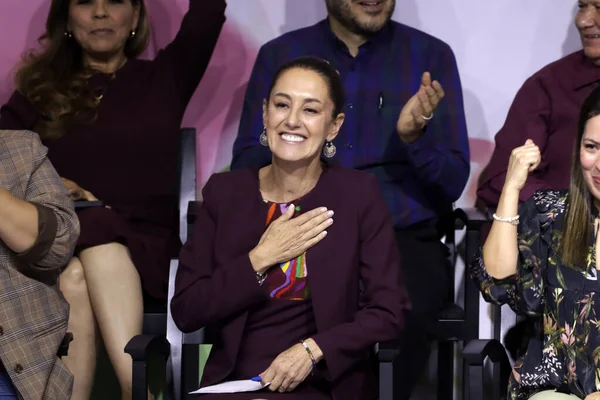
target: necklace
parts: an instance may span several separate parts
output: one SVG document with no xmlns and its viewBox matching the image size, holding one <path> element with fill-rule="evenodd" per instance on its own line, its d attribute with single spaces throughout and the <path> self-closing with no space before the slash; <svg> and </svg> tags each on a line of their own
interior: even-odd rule
<svg viewBox="0 0 600 400">
<path fill-rule="evenodd" d="M 94 96 L 96 104 L 99 104 L 100 102 L 103 98 L 108 88 L 109 83 L 116 78 L 116 74 L 119 69 L 124 66 L 127 61 L 126 57 L 123 61 L 117 68 L 114 72 L 110 74 L 108 78 L 106 83 L 104 85 L 101 92 L 99 96 Z"/>
<path fill-rule="evenodd" d="M 107 83 L 104 86 L 100 94 L 101 95 L 95 96 L 96 105 L 97 103 L 98 105 L 103 98 L 106 92 L 110 81 L 114 80 L 116 76 L 116 71 L 109 76 Z"/>
</svg>

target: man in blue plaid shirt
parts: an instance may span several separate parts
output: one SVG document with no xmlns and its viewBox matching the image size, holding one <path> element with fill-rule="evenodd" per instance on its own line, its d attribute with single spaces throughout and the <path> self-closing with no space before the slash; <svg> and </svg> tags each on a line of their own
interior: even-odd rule
<svg viewBox="0 0 600 400">
<path fill-rule="evenodd" d="M 272 158 L 268 147 L 261 146 L 259 138 L 263 129 L 262 106 L 275 71 L 283 63 L 299 56 L 316 56 L 329 61 L 340 73 L 346 94 L 345 121 L 333 144 L 336 149 L 332 162 L 372 173 L 377 176 L 383 194 L 392 215 L 399 248 L 403 261 L 403 270 L 413 309 L 408 318 L 401 354 L 395 366 L 398 399 L 407 399 L 425 369 L 429 356 L 430 342 L 440 310 L 450 301 L 449 294 L 453 281 L 447 259 L 447 249 L 441 242 L 440 222 L 452 209 L 453 202 L 459 198 L 467 182 L 470 170 L 468 141 L 460 79 L 454 54 L 448 45 L 435 37 L 391 20 L 396 0 L 325 0 L 329 16 L 315 25 L 284 34 L 261 47 L 247 88 L 238 135 L 234 145 L 232 169 L 267 165 Z"/>
</svg>

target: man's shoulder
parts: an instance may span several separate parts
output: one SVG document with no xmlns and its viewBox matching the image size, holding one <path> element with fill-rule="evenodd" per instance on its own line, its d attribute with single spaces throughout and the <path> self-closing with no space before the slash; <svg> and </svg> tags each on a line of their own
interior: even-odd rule
<svg viewBox="0 0 600 400">
<path fill-rule="evenodd" d="M 420 45 L 425 46 L 430 50 L 445 51 L 452 51 L 449 44 L 439 38 L 418 29 L 402 23 L 394 21 L 389 21 L 392 25 L 394 34 L 394 43 L 418 42 Z"/>
<path fill-rule="evenodd" d="M 532 75 L 532 78 L 544 77 L 545 76 L 556 76 L 557 73 L 562 74 L 567 71 L 575 69 L 586 62 L 586 58 L 582 50 L 578 50 L 546 65 Z"/>
<path fill-rule="evenodd" d="M 322 31 L 322 25 L 327 23 L 325 19 L 315 24 L 310 26 L 290 31 L 283 34 L 265 43 L 262 47 L 263 50 L 273 50 L 288 46 L 291 44 L 295 45 L 307 43 L 308 44 L 316 43 L 312 40 L 321 37 Z"/>
</svg>

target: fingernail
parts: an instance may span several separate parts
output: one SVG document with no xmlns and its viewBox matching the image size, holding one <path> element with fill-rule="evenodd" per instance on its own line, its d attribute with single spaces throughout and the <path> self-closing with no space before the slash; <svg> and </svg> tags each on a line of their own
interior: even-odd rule
<svg viewBox="0 0 600 400">
<path fill-rule="evenodd" d="M 330 217 L 332 217 L 334 214 L 335 213 L 331 210 L 326 214 Z"/>
<path fill-rule="evenodd" d="M 328 235 L 327 234 L 327 231 L 323 231 L 322 234 L 324 236 Z"/>
<path fill-rule="evenodd" d="M 324 206 L 321 210 L 321 212 L 323 212 L 327 211 L 327 208 L 325 207 Z"/>
<path fill-rule="evenodd" d="M 331 218 L 327 220 L 328 224 L 332 224 L 333 223 L 333 219 Z"/>
</svg>

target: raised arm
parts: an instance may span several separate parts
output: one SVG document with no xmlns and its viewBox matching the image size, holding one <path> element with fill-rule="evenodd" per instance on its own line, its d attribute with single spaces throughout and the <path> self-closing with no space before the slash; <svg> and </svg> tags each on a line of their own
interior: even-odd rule
<svg viewBox="0 0 600 400">
<path fill-rule="evenodd" d="M 264 45 L 260 50 L 254 65 L 252 73 L 247 86 L 239 128 L 237 137 L 234 143 L 233 150 L 233 156 L 231 166 L 231 170 L 249 167 L 261 167 L 267 165 L 271 160 L 271 153 L 268 147 L 260 145 L 259 138 L 263 129 L 262 112 L 262 108 L 263 100 L 268 97 L 268 89 L 276 67 L 270 65 L 267 48 Z"/>
<path fill-rule="evenodd" d="M 14 252 L 18 261 L 17 266 L 24 271 L 58 269 L 64 267 L 72 256 L 79 233 L 79 223 L 72 204 L 59 177 L 47 158 L 47 151 L 33 132 L 24 132 L 22 139 L 9 141 L 12 143 L 19 143 L 8 150 L 14 159 L 16 170 L 20 175 L 13 178 L 25 180 L 26 189 L 24 198 L 18 198 L 5 189 L 0 189 L 0 237 L 3 243 Z"/>
<path fill-rule="evenodd" d="M 380 193 L 380 189 L 375 178 L 371 176 L 365 188 L 365 199 L 360 216 L 360 276 L 365 288 L 360 299 L 359 309 L 352 321 L 338 326 L 328 331 L 316 334 L 313 338 L 321 350 L 326 361 L 331 379 L 335 380 L 356 363 L 375 343 L 396 339 L 399 335 L 404 323 L 405 312 L 409 309 L 409 301 L 403 282 L 399 255 L 388 209 Z"/>
<path fill-rule="evenodd" d="M 431 52 L 430 68 L 431 76 L 424 74 L 419 92 L 404 106 L 399 118 L 397 130 L 406 147 L 412 169 L 419 179 L 428 195 L 439 199 L 446 203 L 454 202 L 459 198 L 467 182 L 470 169 L 470 159 L 468 139 L 464 110 L 461 83 L 455 58 L 450 47 L 444 44 Z M 423 117 L 429 116 L 433 111 L 433 118 L 427 122 Z M 436 82 L 431 83 L 431 78 L 440 82 L 441 86 Z M 423 96 L 425 103 L 419 99 L 419 95 Z M 427 126 L 423 129 L 426 122 Z"/>
<path fill-rule="evenodd" d="M 483 248 L 483 259 L 488 273 L 495 279 L 503 279 L 517 273 L 518 250 L 517 243 L 517 237 L 519 194 L 525 185 L 529 173 L 534 171 L 540 163 L 541 159 L 539 148 L 529 139 L 524 145 L 513 149 L 508 165 L 506 179 L 495 215 L 495 219 Z"/>
<path fill-rule="evenodd" d="M 473 264 L 469 266 L 470 275 L 479 287 L 485 300 L 498 304 L 508 304 L 515 312 L 530 315 L 538 315 L 543 307 L 544 300 L 542 295 L 545 275 L 543 271 L 546 267 L 548 256 L 548 246 L 551 241 L 552 229 L 551 219 L 557 214 L 560 198 L 540 192 L 519 205 L 519 194 L 525 184 L 528 174 L 534 170 L 540 162 L 539 148 L 529 139 L 525 145 L 513 150 L 508 166 L 507 177 L 491 229 L 481 253 Z"/>
<path fill-rule="evenodd" d="M 506 178 L 508 161 L 513 149 L 523 145 L 527 139 L 531 139 L 540 148 L 543 155 L 549 135 L 550 101 L 542 82 L 538 78 L 532 77 L 526 81 L 517 94 L 510 109 L 504 125 L 495 137 L 496 147 L 487 168 L 487 172 L 477 191 L 478 196 L 489 206 L 497 206 Z M 537 190 L 553 188 L 548 183 L 538 178 L 536 172 L 530 174 L 525 185 L 519 194 L 520 201 L 524 201 L 531 197 Z M 546 169 L 549 160 L 543 160 L 537 168 L 538 172 Z"/>
<path fill-rule="evenodd" d="M 208 66 L 226 18 L 225 19 L 226 0 L 190 0 L 189 9 L 184 17 L 179 30 L 173 41 L 158 53 L 154 61 L 160 73 L 164 74 L 167 78 L 172 80 L 174 85 L 174 91 L 181 96 L 182 101 L 187 104 L 197 87 Z"/>
</svg>

